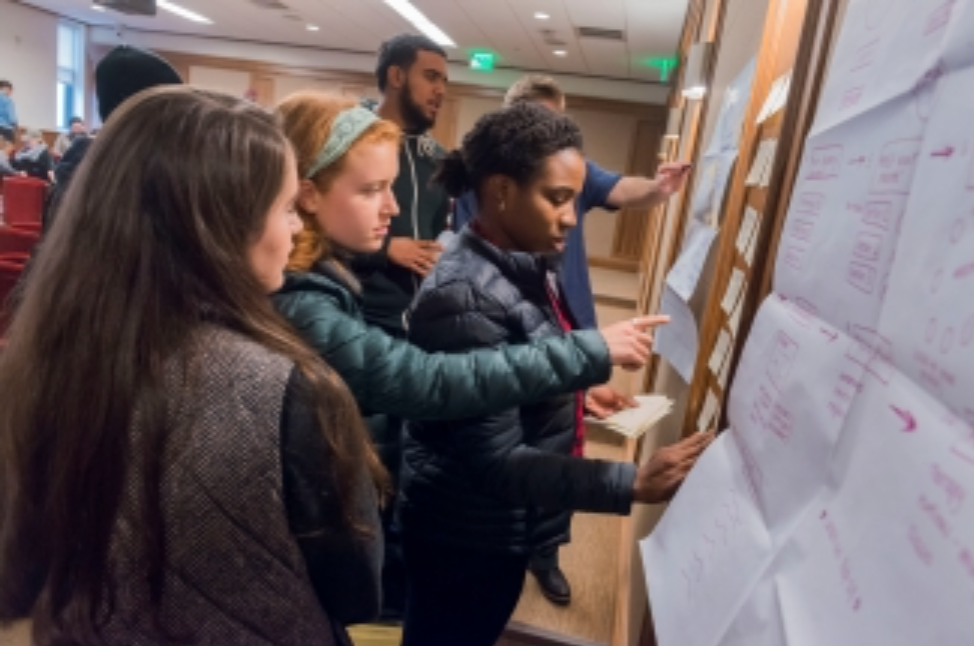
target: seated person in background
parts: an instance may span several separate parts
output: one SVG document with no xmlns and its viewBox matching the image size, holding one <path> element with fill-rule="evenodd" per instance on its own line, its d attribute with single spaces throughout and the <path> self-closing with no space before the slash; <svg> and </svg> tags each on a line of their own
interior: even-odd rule
<svg viewBox="0 0 974 646">
<path fill-rule="evenodd" d="M 0 178 L 10 176 L 22 176 L 21 172 L 14 169 L 10 163 L 10 154 L 13 148 L 11 144 L 1 136 L 0 139 Z"/>
<path fill-rule="evenodd" d="M 86 127 L 84 121 L 79 117 L 73 117 L 70 122 L 69 130 L 59 135 L 53 148 L 53 153 L 58 159 L 62 158 L 75 141 L 81 138 L 87 137 Z"/>
<path fill-rule="evenodd" d="M 344 625 L 372 619 L 379 610 L 382 543 L 377 496 L 386 479 L 346 386 L 274 311 L 267 295 L 280 287 L 299 222 L 293 210 L 299 184 L 292 149 L 269 113 L 230 96 L 184 87 L 149 90 L 120 109 L 89 156 L 57 224 L 44 243 L 0 359 L 0 624 L 32 618 L 34 644 L 258 644 L 332 646 L 349 643 Z"/>
<path fill-rule="evenodd" d="M 98 64 L 95 70 L 95 91 L 101 120 L 106 123 L 114 111 L 129 98 L 144 90 L 158 86 L 183 84 L 181 78 L 168 62 L 153 53 L 123 44 L 111 50 Z M 68 150 L 55 169 L 56 183 L 45 208 L 43 226 L 46 233 L 52 226 L 60 203 L 67 192 L 74 175 L 82 163 L 99 130 L 95 129 L 88 136 L 76 141 Z"/>
<path fill-rule="evenodd" d="M 702 433 L 658 452 L 643 466 L 567 456 L 582 418 L 580 393 L 569 393 L 543 401 L 450 422 L 410 422 L 404 445 L 401 515 L 408 586 L 403 646 L 494 646 L 519 600 L 538 524 L 567 509 L 628 515 L 634 502 L 653 503 L 669 500 L 712 437 Z M 453 197 L 472 189 L 478 197 L 478 218 L 447 248 L 422 285 L 409 314 L 409 339 L 427 351 L 455 353 L 566 335 L 565 306 L 552 273 L 569 231 L 576 223 L 575 200 L 584 185 L 585 169 L 580 131 L 570 119 L 533 104 L 519 104 L 482 117 L 463 141 L 463 149 L 447 155 L 436 178 Z"/>
<path fill-rule="evenodd" d="M 392 188 L 399 172 L 400 127 L 347 99 L 318 92 L 302 92 L 288 97 L 278 108 L 286 134 L 296 151 L 301 187 L 296 206 L 304 224 L 291 255 L 285 286 L 274 296 L 275 305 L 348 385 L 368 423 L 374 442 L 395 483 L 401 459 L 399 427 L 389 425 L 387 416 L 426 420 L 451 419 L 494 412 L 604 382 L 609 377 L 612 364 L 637 364 L 648 355 L 648 340 L 630 320 L 600 331 L 590 330 L 518 345 L 453 354 L 428 353 L 364 321 L 361 289 L 348 264 L 354 254 L 375 253 L 383 244 L 391 219 L 400 213 Z M 385 618 L 401 617 L 405 590 L 393 520 L 394 506 L 388 505 L 384 517 L 387 553 L 384 581 Z"/>
<path fill-rule="evenodd" d="M 49 183 L 54 181 L 54 164 L 53 159 L 40 131 L 30 128 L 24 131 L 22 138 L 22 147 L 17 150 L 11 163 L 16 170 L 23 172 L 26 176 L 42 180 Z"/>
</svg>

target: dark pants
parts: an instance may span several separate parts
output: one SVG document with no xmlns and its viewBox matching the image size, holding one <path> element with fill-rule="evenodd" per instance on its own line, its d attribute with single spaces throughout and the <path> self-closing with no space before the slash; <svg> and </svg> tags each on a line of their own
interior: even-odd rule
<svg viewBox="0 0 974 646">
<path fill-rule="evenodd" d="M 444 546 L 412 538 L 407 534 L 403 543 L 408 585 L 408 589 L 402 646 L 494 646 L 502 634 L 517 605 L 523 587 L 528 557 L 524 555 L 485 552 Z"/>
<path fill-rule="evenodd" d="M 0 137 L 1 137 L 8 142 L 15 145 L 18 143 L 15 139 L 15 134 L 13 129 L 1 126 L 0 127 Z"/>
</svg>

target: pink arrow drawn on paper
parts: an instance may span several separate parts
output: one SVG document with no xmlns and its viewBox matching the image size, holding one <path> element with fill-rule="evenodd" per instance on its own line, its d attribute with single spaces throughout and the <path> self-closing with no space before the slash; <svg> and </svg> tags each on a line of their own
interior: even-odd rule
<svg viewBox="0 0 974 646">
<path fill-rule="evenodd" d="M 907 426 L 902 431 L 909 433 L 915 432 L 918 426 L 916 419 L 911 412 L 891 405 L 890 407 L 896 414 Z"/>
<path fill-rule="evenodd" d="M 965 278 L 970 275 L 974 273 L 974 261 L 958 268 L 954 273 L 954 279 L 960 279 Z"/>
<path fill-rule="evenodd" d="M 867 160 L 865 156 L 858 156 L 850 160 L 850 165 L 861 165 L 866 164 Z"/>
<path fill-rule="evenodd" d="M 931 152 L 931 156 L 934 157 L 949 158 L 954 154 L 955 150 L 952 146 L 947 146 L 941 149 Z"/>
<path fill-rule="evenodd" d="M 838 332 L 830 331 L 824 328 L 820 328 L 820 332 L 825 336 L 830 339 L 830 342 L 834 342 L 838 336 Z"/>
</svg>

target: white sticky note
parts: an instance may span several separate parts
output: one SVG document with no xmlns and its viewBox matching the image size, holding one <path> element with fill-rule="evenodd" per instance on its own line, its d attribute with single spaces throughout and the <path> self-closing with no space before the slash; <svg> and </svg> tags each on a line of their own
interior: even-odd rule
<svg viewBox="0 0 974 646">
<path fill-rule="evenodd" d="M 712 390 L 708 389 L 707 396 L 704 405 L 698 418 L 697 429 L 702 432 L 709 430 L 711 424 L 718 410 L 719 404 L 719 400 Z"/>
<path fill-rule="evenodd" d="M 766 156 L 758 185 L 760 187 L 768 187 L 770 182 L 771 174 L 773 169 L 777 151 L 778 143 L 777 139 L 767 140 Z"/>
<path fill-rule="evenodd" d="M 767 161 L 768 149 L 766 142 L 762 141 L 756 153 L 746 181 L 746 186 L 757 186 L 760 182 L 765 165 Z"/>
<path fill-rule="evenodd" d="M 722 367 L 718 376 L 718 382 L 723 392 L 727 393 L 727 385 L 731 361 L 729 357 L 724 363 Z"/>
<path fill-rule="evenodd" d="M 746 278 L 744 272 L 738 268 L 734 268 L 724 296 L 721 303 L 721 307 L 725 313 L 730 313 L 735 305 L 746 282 Z"/>
<path fill-rule="evenodd" d="M 733 337 L 736 338 L 739 330 L 743 306 L 745 298 L 740 298 L 729 316 L 728 322 L 728 326 Z"/>
<path fill-rule="evenodd" d="M 752 267 L 753 265 L 757 242 L 760 236 L 760 221 L 758 221 L 756 229 L 743 254 L 746 263 L 748 267 Z"/>
<path fill-rule="evenodd" d="M 741 254 L 745 253 L 748 244 L 749 244 L 759 218 L 759 214 L 756 210 L 749 206 L 745 211 L 745 215 L 740 227 L 736 241 L 736 248 Z"/>
<path fill-rule="evenodd" d="M 708 363 L 711 372 L 715 375 L 719 373 L 724 363 L 730 349 L 732 340 L 730 335 L 727 331 L 722 329 L 713 350 Z"/>
</svg>

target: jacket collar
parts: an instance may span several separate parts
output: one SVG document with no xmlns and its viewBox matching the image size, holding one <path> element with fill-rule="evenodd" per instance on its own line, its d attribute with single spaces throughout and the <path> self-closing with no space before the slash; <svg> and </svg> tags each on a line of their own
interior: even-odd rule
<svg viewBox="0 0 974 646">
<path fill-rule="evenodd" d="M 512 282 L 519 285 L 543 285 L 548 272 L 556 271 L 560 258 L 556 256 L 551 256 L 514 251 L 509 251 L 500 249 L 476 232 L 472 226 L 466 226 L 460 233 L 460 243 L 467 246 L 499 268 L 502 273 Z"/>
</svg>

